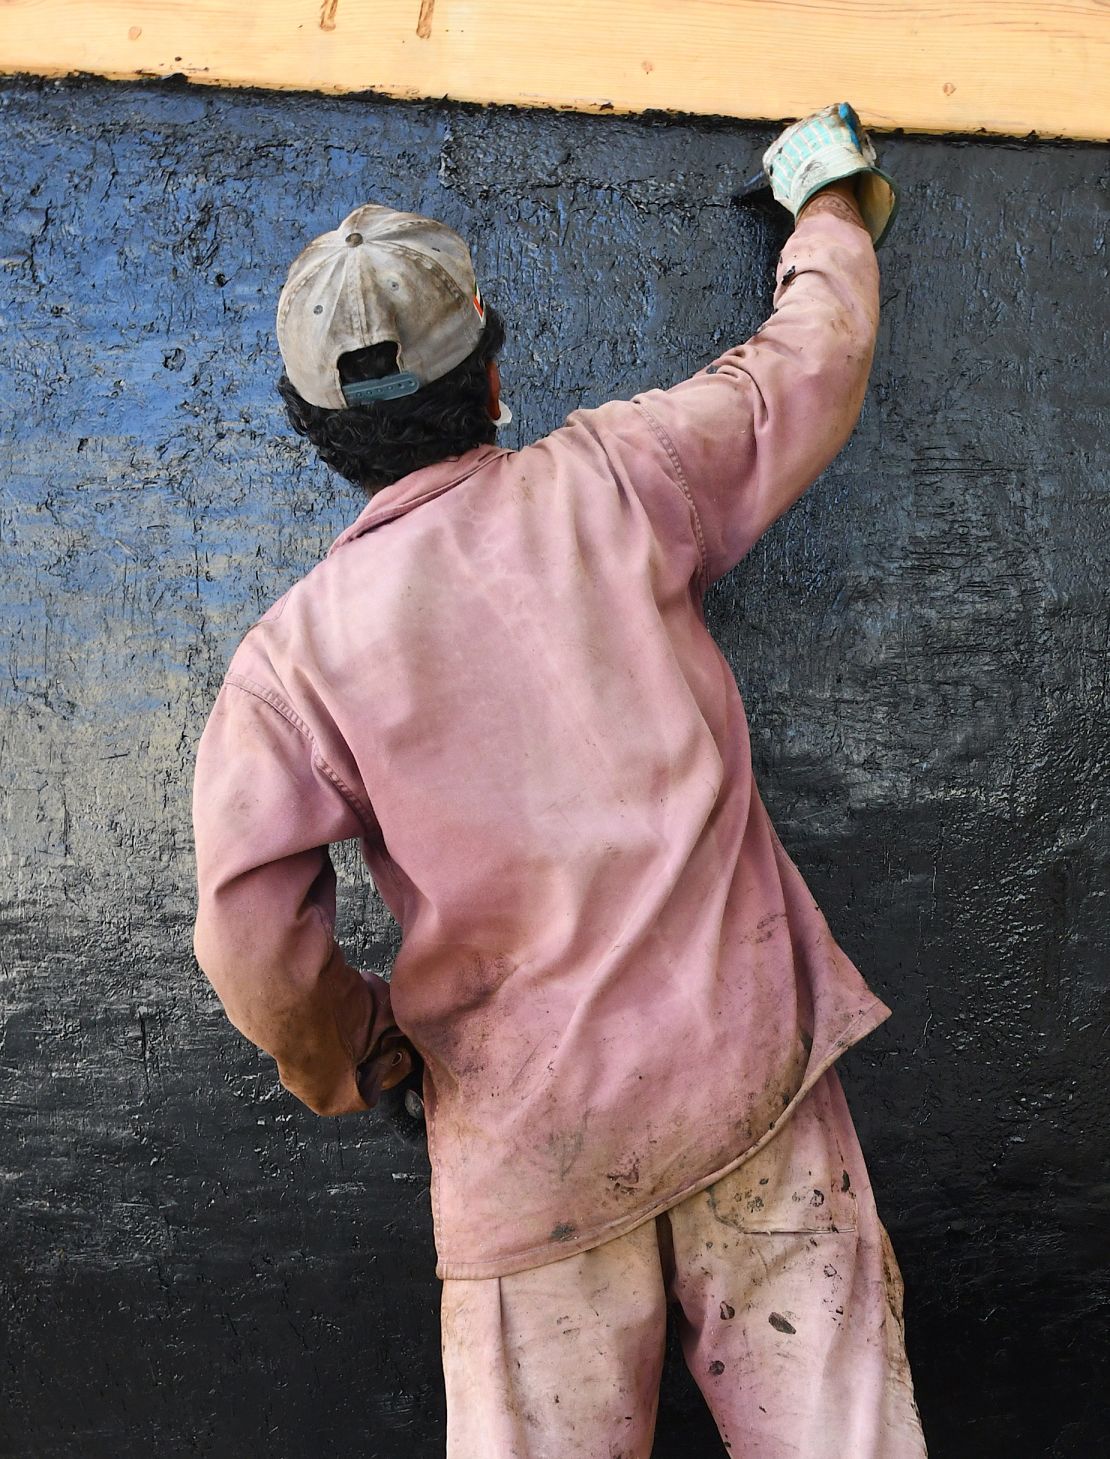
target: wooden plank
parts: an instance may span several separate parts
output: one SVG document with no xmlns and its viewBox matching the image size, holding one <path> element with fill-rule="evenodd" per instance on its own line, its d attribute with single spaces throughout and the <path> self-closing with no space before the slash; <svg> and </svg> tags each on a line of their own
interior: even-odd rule
<svg viewBox="0 0 1110 1459">
<path fill-rule="evenodd" d="M 53 76 L 84 72 L 122 79 L 183 74 L 197 83 L 342 92 L 368 90 L 402 98 L 442 98 L 593 111 L 637 112 L 652 109 L 770 120 L 793 118 L 839 98 L 852 99 L 867 124 L 876 128 L 1110 140 L 1110 9 L 1104 0 L 893 0 L 671 0 L 401 0 L 0 0 L 0 72 Z"/>
</svg>

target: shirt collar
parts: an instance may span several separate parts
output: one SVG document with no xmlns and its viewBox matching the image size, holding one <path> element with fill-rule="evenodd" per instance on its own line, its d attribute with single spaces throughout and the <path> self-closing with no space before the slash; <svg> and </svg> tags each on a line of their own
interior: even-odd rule
<svg viewBox="0 0 1110 1459">
<path fill-rule="evenodd" d="M 508 449 L 486 444 L 411 473 L 377 492 L 357 519 L 340 534 L 328 551 L 329 556 L 342 546 L 369 531 L 408 512 L 421 504 L 442 494 L 468 477 L 495 457 L 509 454 Z"/>
</svg>

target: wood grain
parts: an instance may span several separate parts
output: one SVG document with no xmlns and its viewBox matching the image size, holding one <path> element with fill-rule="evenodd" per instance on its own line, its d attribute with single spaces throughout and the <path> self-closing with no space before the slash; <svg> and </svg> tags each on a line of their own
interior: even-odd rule
<svg viewBox="0 0 1110 1459">
<path fill-rule="evenodd" d="M 1110 7 L 1105 0 L 921 0 L 877 6 L 869 0 L 634 0 L 550 0 L 531 6 L 519 0 L 268 0 L 263 6 L 217 0 L 0 0 L 0 72 L 53 76 L 85 72 L 123 79 L 183 74 L 196 83 L 341 92 L 369 90 L 402 98 L 441 98 L 592 111 L 637 112 L 652 109 L 762 120 L 794 118 L 838 98 L 850 98 L 870 127 L 925 132 L 977 132 L 1102 140 L 1110 139 Z"/>
</svg>

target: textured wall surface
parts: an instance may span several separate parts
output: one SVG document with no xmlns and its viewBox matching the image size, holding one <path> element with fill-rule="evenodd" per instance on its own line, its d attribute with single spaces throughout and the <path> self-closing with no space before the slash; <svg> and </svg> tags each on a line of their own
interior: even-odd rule
<svg viewBox="0 0 1110 1459">
<path fill-rule="evenodd" d="M 286 432 L 276 402 L 272 311 L 283 270 L 302 243 L 368 197 L 442 216 L 473 240 L 483 288 L 511 325 L 504 366 L 513 445 L 555 426 L 569 408 L 679 377 L 755 327 L 766 311 L 776 242 L 771 224 L 730 204 L 770 134 L 758 129 L 145 88 L 11 84 L 0 91 L 0 292 L 3 413 L 0 604 L 3 632 L 0 1128 L 0 1453 L 7 1459 L 364 1455 L 384 1459 L 441 1452 L 443 1417 L 426 1169 L 369 1118 L 317 1119 L 276 1086 L 272 1065 L 234 1034 L 191 959 L 190 765 L 196 740 L 231 648 L 261 610 L 312 564 L 361 504 Z M 1108 731 L 1105 153 L 1089 147 L 895 140 L 884 156 L 904 186 L 903 214 L 882 254 L 884 317 L 872 387 L 857 435 L 826 477 L 712 595 L 710 618 L 745 690 L 764 798 L 842 942 L 897 1015 L 845 1062 L 849 1093 L 907 1281 L 911 1350 L 933 1459 L 1074 1459 L 1105 1439 L 1107 1152 Z M 659 1422 L 658 1459 L 721 1453 L 687 1377 L 672 1358 Z M 352 856 L 344 855 L 343 924 L 353 957 L 387 963 L 394 935 Z"/>
</svg>

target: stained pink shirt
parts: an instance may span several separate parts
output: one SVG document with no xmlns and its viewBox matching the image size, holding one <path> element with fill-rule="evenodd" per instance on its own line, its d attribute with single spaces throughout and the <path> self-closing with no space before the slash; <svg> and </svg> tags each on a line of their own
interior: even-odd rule
<svg viewBox="0 0 1110 1459">
<path fill-rule="evenodd" d="M 675 387 L 573 413 L 562 428 L 518 453 L 487 446 L 415 473 L 378 493 L 324 559 L 250 630 L 235 655 L 199 748 L 194 794 L 199 890 L 196 953 L 236 1026 L 276 1058 L 281 1082 L 321 1114 L 366 1109 L 354 1072 L 394 1021 L 425 1057 L 434 1218 L 441 1277 L 498 1276 L 555 1260 L 617 1236 L 721 1176 L 766 1139 L 830 1063 L 889 1014 L 841 950 L 773 829 L 753 782 L 747 722 L 733 674 L 703 623 L 702 596 L 828 465 L 851 433 L 863 400 L 877 325 L 877 268 L 867 233 L 842 217 L 805 214 L 781 257 L 773 315 L 754 337 Z M 336 947 L 329 843 L 358 837 L 378 889 L 404 932 L 390 983 L 350 967 Z"/>
</svg>

